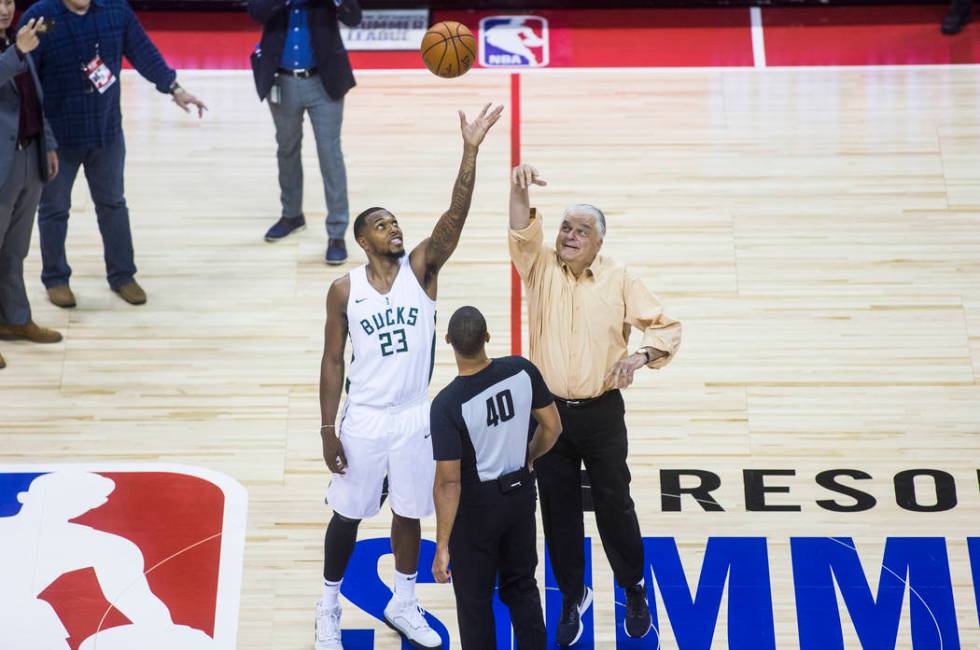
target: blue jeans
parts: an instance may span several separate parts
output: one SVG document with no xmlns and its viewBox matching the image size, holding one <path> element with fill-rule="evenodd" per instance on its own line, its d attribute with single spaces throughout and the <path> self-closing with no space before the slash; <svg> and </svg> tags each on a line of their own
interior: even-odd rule
<svg viewBox="0 0 980 650">
<path fill-rule="evenodd" d="M 121 132 L 116 140 L 96 149 L 81 149 L 59 148 L 60 169 L 58 176 L 44 187 L 39 205 L 38 222 L 43 266 L 41 280 L 47 288 L 68 284 L 71 273 L 65 249 L 72 188 L 79 169 L 83 166 L 95 208 L 99 228 L 102 236 L 108 283 L 113 290 L 132 281 L 136 271 L 128 210 L 124 195 L 125 142 Z"/>
<path fill-rule="evenodd" d="M 276 130 L 279 182 L 281 191 L 282 217 L 295 218 L 303 215 L 303 173 L 300 154 L 303 131 L 304 114 L 308 114 L 313 128 L 327 208 L 326 228 L 330 239 L 343 239 L 349 220 L 346 171 L 341 145 L 341 131 L 344 99 L 334 100 L 329 97 L 319 77 L 299 78 L 280 74 L 276 79 L 281 94 L 279 102 L 269 104 Z"/>
</svg>

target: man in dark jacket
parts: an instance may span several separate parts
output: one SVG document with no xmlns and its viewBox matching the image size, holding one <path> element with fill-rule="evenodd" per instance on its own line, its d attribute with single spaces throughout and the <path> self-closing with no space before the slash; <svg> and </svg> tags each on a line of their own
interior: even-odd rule
<svg viewBox="0 0 980 650">
<path fill-rule="evenodd" d="M 303 186 L 301 147 L 304 114 L 309 114 L 315 137 L 326 199 L 328 244 L 325 257 L 327 264 L 342 264 L 347 258 L 344 236 L 349 220 L 346 173 L 340 141 L 344 96 L 355 84 L 350 63 L 340 35 L 338 19 L 352 28 L 361 22 L 361 9 L 357 0 L 249 0 L 248 9 L 251 17 L 263 25 L 262 39 L 251 59 L 259 98 L 268 102 L 276 130 L 278 163 L 282 210 L 281 218 L 266 232 L 265 241 L 277 241 L 305 227 L 305 218 L 302 210 Z"/>
<path fill-rule="evenodd" d="M 33 322 L 23 277 L 23 261 L 28 252 L 34 220 L 43 183 L 56 175 L 58 169 L 57 146 L 51 128 L 42 112 L 42 90 L 29 54 L 39 45 L 39 33 L 45 26 L 43 21 L 31 21 L 14 36 L 9 29 L 14 16 L 14 0 L 0 0 L 0 337 L 24 339 L 39 343 L 54 343 L 61 340 L 61 333 L 38 326 Z M 6 362 L 0 354 L 0 369 Z"/>
</svg>

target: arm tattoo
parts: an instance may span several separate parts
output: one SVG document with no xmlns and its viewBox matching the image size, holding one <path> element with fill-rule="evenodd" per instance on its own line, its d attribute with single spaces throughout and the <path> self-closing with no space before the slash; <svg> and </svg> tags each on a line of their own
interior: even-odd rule
<svg viewBox="0 0 980 650">
<path fill-rule="evenodd" d="M 466 146 L 464 152 L 463 157 L 453 191 L 450 207 L 440 218 L 430 238 L 428 256 L 430 266 L 441 267 L 448 259 L 458 244 L 469 210 L 474 189 L 477 153 L 477 149 Z"/>
</svg>

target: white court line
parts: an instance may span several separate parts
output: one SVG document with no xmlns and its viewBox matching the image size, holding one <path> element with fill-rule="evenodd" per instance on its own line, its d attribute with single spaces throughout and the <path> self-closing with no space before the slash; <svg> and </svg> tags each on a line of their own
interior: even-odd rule
<svg viewBox="0 0 980 650">
<path fill-rule="evenodd" d="M 910 594 L 917 598 L 930 616 L 936 628 L 939 641 L 939 646 L 938 650 L 943 650 L 943 640 L 941 628 L 935 615 L 924 599 L 911 585 L 908 581 L 891 569 L 883 564 L 880 564 L 882 568 L 908 587 Z M 836 538 L 830 537 L 826 538 L 840 545 L 853 551 L 857 557 L 857 548 L 847 544 Z"/>
<path fill-rule="evenodd" d="M 750 7 L 751 37 L 753 53 L 754 68 L 767 68 L 766 61 L 764 35 L 762 22 L 761 7 Z"/>
<path fill-rule="evenodd" d="M 136 578 L 118 593 L 114 596 L 113 600 L 118 601 L 128 590 L 153 571 L 162 565 L 190 550 L 214 539 L 221 537 L 223 533 L 219 532 L 196 542 L 174 553 L 143 572 L 140 578 Z M 101 632 L 106 619 L 113 609 L 117 608 L 111 603 L 101 618 L 96 632 L 92 636 L 96 638 L 92 645 L 94 650 L 98 643 L 98 639 L 97 635 Z"/>
</svg>

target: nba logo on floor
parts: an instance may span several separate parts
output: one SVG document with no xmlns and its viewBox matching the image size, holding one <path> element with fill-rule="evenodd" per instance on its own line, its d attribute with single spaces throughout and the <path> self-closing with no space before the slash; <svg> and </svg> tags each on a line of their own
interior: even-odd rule
<svg viewBox="0 0 980 650">
<path fill-rule="evenodd" d="M 114 650 L 234 650 L 236 641 L 247 498 L 244 488 L 231 478 L 206 470 L 160 465 L 43 466 L 7 466 L 0 466 L 0 649 Z"/>
<path fill-rule="evenodd" d="M 535 16 L 494 16 L 481 19 L 479 34 L 479 52 L 481 65 L 485 67 L 540 67 L 547 66 L 549 62 L 549 47 L 548 24 L 546 18 Z"/>
</svg>

